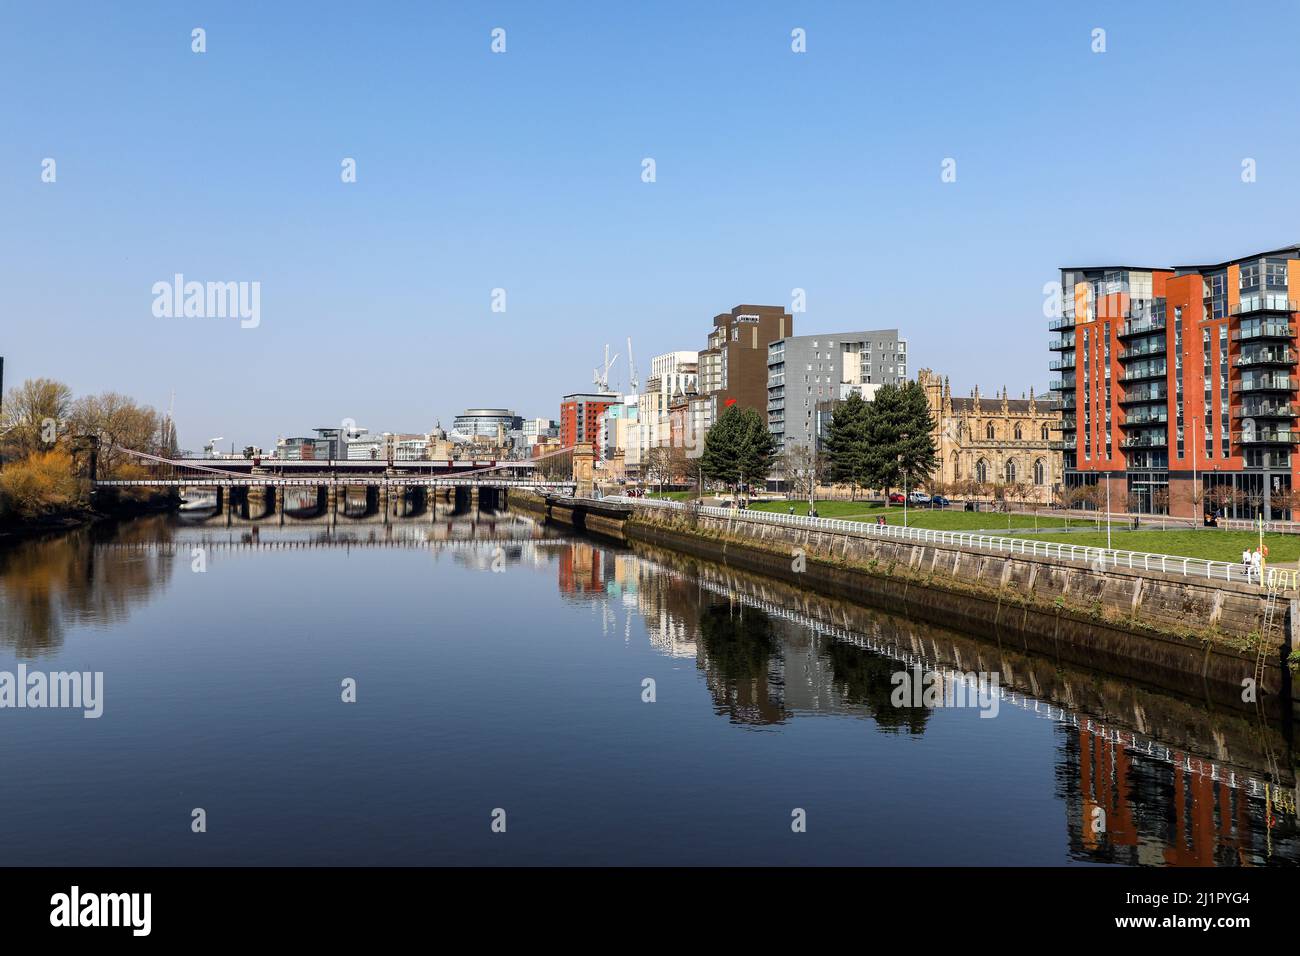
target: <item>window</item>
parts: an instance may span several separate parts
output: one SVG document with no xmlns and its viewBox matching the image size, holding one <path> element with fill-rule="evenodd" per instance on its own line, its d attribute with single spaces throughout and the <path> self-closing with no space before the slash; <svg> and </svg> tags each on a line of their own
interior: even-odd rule
<svg viewBox="0 0 1300 956">
<path fill-rule="evenodd" d="M 982 484 L 987 482 L 988 478 L 988 463 L 984 458 L 980 458 L 976 463 L 975 470 L 975 476 L 977 481 Z"/>
<path fill-rule="evenodd" d="M 1015 440 L 1019 441 L 1023 438 L 1021 425 L 1017 423 L 1014 430 L 1014 436 Z"/>
<path fill-rule="evenodd" d="M 1005 477 L 1005 481 L 1009 484 L 1015 484 L 1017 475 L 1016 463 L 1014 459 L 1010 459 L 1006 463 L 1004 471 Z"/>
<path fill-rule="evenodd" d="M 995 429 L 993 423 L 989 422 L 986 427 L 986 438 L 989 440 L 993 440 L 995 437 Z"/>
<path fill-rule="evenodd" d="M 1049 425 L 1045 423 L 1041 427 L 1041 440 L 1045 441 L 1049 440 Z"/>
<path fill-rule="evenodd" d="M 1034 484 L 1038 486 L 1042 486 L 1046 484 L 1046 469 L 1044 461 L 1042 458 L 1035 460 L 1033 470 L 1034 480 Z"/>
</svg>

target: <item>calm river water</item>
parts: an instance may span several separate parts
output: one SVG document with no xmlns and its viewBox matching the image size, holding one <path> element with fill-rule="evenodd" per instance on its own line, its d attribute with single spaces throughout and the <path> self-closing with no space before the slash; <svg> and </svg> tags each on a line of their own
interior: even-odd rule
<svg viewBox="0 0 1300 956">
<path fill-rule="evenodd" d="M 0 673 L 103 672 L 102 716 L 87 720 L 80 709 L 0 708 L 0 860 L 7 864 L 1014 864 L 1271 865 L 1300 860 L 1290 751 L 1281 730 L 1251 717 L 1002 649 L 994 643 L 821 598 L 674 554 L 613 546 L 543 528 L 525 517 L 441 511 L 424 519 L 230 528 L 179 517 L 146 519 L 0 550 Z M 983 707 L 894 705 L 896 673 L 997 672 L 1000 692 Z M 207 832 L 193 832 L 199 809 Z"/>
</svg>

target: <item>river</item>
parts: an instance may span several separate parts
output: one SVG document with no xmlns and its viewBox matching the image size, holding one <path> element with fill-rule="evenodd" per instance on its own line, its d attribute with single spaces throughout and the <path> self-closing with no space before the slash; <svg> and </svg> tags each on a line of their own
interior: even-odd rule
<svg viewBox="0 0 1300 956">
<path fill-rule="evenodd" d="M 1284 730 L 1254 717 L 999 647 L 996 643 L 834 601 L 668 552 L 606 544 L 544 527 L 526 516 L 440 509 L 426 518 L 226 527 L 190 515 L 153 517 L 14 545 L 0 552 L 0 672 L 103 674 L 98 718 L 76 708 L 0 707 L 0 856 L 8 865 L 447 864 L 990 864 L 1287 865 L 1299 861 L 1292 754 Z M 957 707 L 895 696 L 900 675 L 997 674 L 997 682 Z"/>
</svg>

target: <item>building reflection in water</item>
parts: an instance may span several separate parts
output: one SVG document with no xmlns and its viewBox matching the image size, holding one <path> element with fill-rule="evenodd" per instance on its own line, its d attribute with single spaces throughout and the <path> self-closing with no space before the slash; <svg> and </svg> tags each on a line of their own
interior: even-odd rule
<svg viewBox="0 0 1300 956">
<path fill-rule="evenodd" d="M 1071 855 L 1078 860 L 1142 865 L 1227 866 L 1299 861 L 1293 754 L 1282 731 L 1247 712 L 1224 712 L 1120 678 L 1062 666 L 964 635 L 823 597 L 787 585 L 654 549 L 619 549 L 555 535 L 533 521 L 436 514 L 434 523 L 285 532 L 252 528 L 215 533 L 180 530 L 168 519 L 134 521 L 110 532 L 88 529 L 0 552 L 0 641 L 21 659 L 57 654 L 67 628 L 87 622 L 101 628 L 124 620 L 190 562 L 190 545 L 201 540 L 215 556 L 221 552 L 314 547 L 401 547 L 450 552 L 454 561 L 475 570 L 499 570 L 501 565 L 553 565 L 563 600 L 592 606 L 604 633 L 630 641 L 643 630 L 652 648 L 669 659 L 694 661 L 717 713 L 743 730 L 764 730 L 820 714 L 856 716 L 877 732 L 923 737 L 935 715 L 928 707 L 893 707 L 891 675 L 906 666 L 956 673 L 999 672 L 1002 707 L 1018 708 L 1054 722 L 1056 741 L 1055 791 L 1064 808 Z"/>
<path fill-rule="evenodd" d="M 924 735 L 932 709 L 893 706 L 891 676 L 903 667 L 923 666 L 940 672 L 999 671 L 1003 682 L 1001 702 L 1054 721 L 1057 738 L 1056 790 L 1065 807 L 1071 856 L 1082 861 L 1161 866 L 1237 866 L 1300 862 L 1293 764 L 1289 745 L 1278 727 L 1262 725 L 1249 713 L 1228 714 L 1121 679 L 1067 668 L 937 628 L 823 598 L 780 584 L 655 549 L 609 550 L 578 539 L 556 555 L 561 591 L 575 599 L 628 606 L 630 594 L 652 647 L 669 657 L 694 657 L 719 715 L 747 728 L 778 725 L 803 715 L 829 714 L 861 716 L 881 732 Z"/>
</svg>

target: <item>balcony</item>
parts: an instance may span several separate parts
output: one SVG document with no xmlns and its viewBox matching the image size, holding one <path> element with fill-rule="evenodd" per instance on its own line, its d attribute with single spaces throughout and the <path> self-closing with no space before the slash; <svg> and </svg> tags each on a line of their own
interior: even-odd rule
<svg viewBox="0 0 1300 956">
<path fill-rule="evenodd" d="M 1121 406 L 1155 402 L 1167 402 L 1167 387 L 1161 386 L 1157 388 L 1149 386 L 1147 387 L 1128 390 L 1119 398 L 1118 402 Z"/>
<path fill-rule="evenodd" d="M 1297 413 L 1296 407 L 1288 403 L 1253 402 L 1234 407 L 1231 414 L 1236 418 L 1295 418 Z"/>
<path fill-rule="evenodd" d="M 1167 345 L 1163 340 L 1155 344 L 1145 346 L 1141 348 L 1135 348 L 1121 349 L 1118 354 L 1119 361 L 1125 361 L 1150 356 L 1166 354 L 1167 349 Z"/>
<path fill-rule="evenodd" d="M 1252 430 L 1235 431 L 1231 434 L 1234 441 L 1243 444 L 1294 444 L 1300 440 L 1300 431 L 1293 431 L 1289 429 L 1275 429 L 1257 428 Z"/>
<path fill-rule="evenodd" d="M 1075 325 L 1075 320 L 1073 315 L 1064 315 L 1049 319 L 1049 330 L 1054 331 L 1059 331 L 1072 330 Z"/>
<path fill-rule="evenodd" d="M 1166 327 L 1166 319 L 1143 319 L 1126 322 L 1118 331 L 1118 337 L 1122 339 L 1153 332 L 1163 331 Z"/>
<path fill-rule="evenodd" d="M 1233 330 L 1231 340 L 1241 342 L 1271 339 L 1278 339 L 1293 340 L 1296 333 L 1295 327 L 1285 322 L 1265 322 L 1250 328 Z"/>
<path fill-rule="evenodd" d="M 1145 380 L 1166 378 L 1167 372 L 1167 366 L 1165 361 L 1153 364 L 1128 367 L 1119 377 L 1119 381 L 1125 383 Z"/>
<path fill-rule="evenodd" d="M 1060 371 L 1072 369 L 1076 368 L 1076 360 L 1073 354 L 1069 354 L 1059 359 L 1052 360 L 1049 364 L 1050 371 Z"/>
<path fill-rule="evenodd" d="M 1290 313 L 1300 311 L 1300 303 L 1289 299 L 1286 293 L 1250 293 L 1242 296 L 1238 304 L 1230 308 L 1229 313 L 1233 315 L 1241 315 L 1265 312 L 1271 312 Z"/>
<path fill-rule="evenodd" d="M 1166 434 L 1156 433 L 1150 433 L 1122 439 L 1119 446 L 1124 449 L 1164 448 L 1168 446 L 1168 439 Z"/>
<path fill-rule="evenodd" d="M 1051 430 L 1056 431 L 1074 431 L 1076 428 L 1076 419 L 1073 417 L 1066 417 L 1051 423 Z"/>
<path fill-rule="evenodd" d="M 1076 382 L 1074 379 L 1054 379 L 1049 382 L 1049 390 L 1054 391 L 1066 391 L 1073 392 L 1075 388 Z"/>
<path fill-rule="evenodd" d="M 1142 425 L 1164 424 L 1168 422 L 1168 411 L 1164 408 L 1157 410 L 1149 410 L 1145 413 L 1127 415 L 1124 421 L 1119 423 L 1121 428 L 1134 427 Z"/>
<path fill-rule="evenodd" d="M 1077 449 L 1077 442 L 1073 440 L 1053 440 L 1048 442 L 1048 449 L 1054 451 L 1072 451 Z"/>
<path fill-rule="evenodd" d="M 1288 376 L 1277 376 L 1273 377 L 1258 377 L 1231 383 L 1231 392 L 1245 394 L 1263 392 L 1291 392 L 1294 388 L 1294 381 Z"/>
<path fill-rule="evenodd" d="M 1289 348 L 1265 348 L 1256 350 L 1238 357 L 1235 364 L 1239 367 L 1266 366 L 1294 366 L 1297 362 L 1297 357 L 1295 352 Z"/>
<path fill-rule="evenodd" d="M 1049 350 L 1054 351 L 1059 351 L 1065 349 L 1073 349 L 1075 345 L 1075 337 L 1072 333 L 1071 335 L 1054 338 L 1049 341 Z"/>
</svg>

